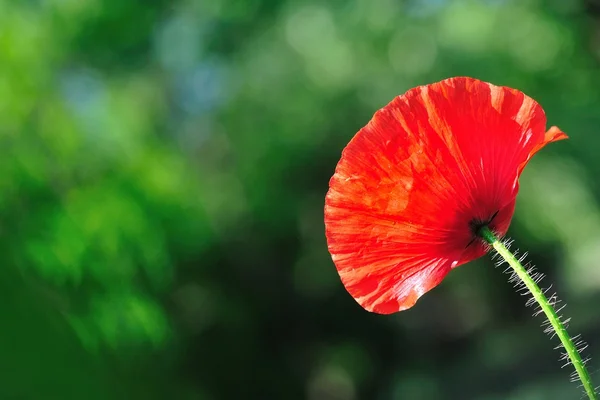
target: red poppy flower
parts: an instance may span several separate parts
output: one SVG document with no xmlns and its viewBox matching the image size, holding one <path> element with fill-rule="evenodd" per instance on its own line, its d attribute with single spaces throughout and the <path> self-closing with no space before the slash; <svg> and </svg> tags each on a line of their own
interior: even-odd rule
<svg viewBox="0 0 600 400">
<path fill-rule="evenodd" d="M 451 269 L 482 256 L 486 250 L 484 244 L 476 238 L 476 229 L 485 223 L 500 236 L 506 233 L 513 215 L 520 174 L 531 157 L 548 143 L 568 137 L 555 126 L 546 131 L 546 117 L 540 105 L 518 90 L 497 86 L 471 78 L 459 77 L 415 88 L 398 97 L 376 113 L 370 122 L 356 134 L 344 150 L 331 181 L 325 204 L 325 222 L 328 247 L 344 286 L 361 306 L 372 312 L 388 314 L 412 307 L 419 297 L 439 284 Z"/>
</svg>

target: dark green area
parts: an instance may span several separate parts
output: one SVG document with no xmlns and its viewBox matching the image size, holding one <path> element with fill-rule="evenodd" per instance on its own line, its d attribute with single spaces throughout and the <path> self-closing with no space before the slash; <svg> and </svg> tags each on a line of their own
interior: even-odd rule
<svg viewBox="0 0 600 400">
<path fill-rule="evenodd" d="M 532 160 L 522 178 L 517 210 L 509 233 L 569 304 L 570 331 L 587 339 L 592 377 L 600 386 L 600 183 L 600 7 L 597 1 L 535 0 L 358 0 L 319 2 L 272 0 L 22 0 L 0 0 L 0 255 L 0 399 L 168 399 L 197 400 L 250 399 L 321 400 L 390 399 L 564 400 L 581 398 L 580 388 L 568 382 L 570 368 L 562 369 L 554 345 L 500 271 L 486 258 L 458 269 L 411 310 L 388 317 L 366 313 L 345 293 L 326 249 L 323 221 L 324 195 L 342 148 L 379 108 L 411 87 L 462 74 L 521 89 L 544 105 L 549 121 L 569 134 L 570 140 L 550 145 Z"/>
</svg>

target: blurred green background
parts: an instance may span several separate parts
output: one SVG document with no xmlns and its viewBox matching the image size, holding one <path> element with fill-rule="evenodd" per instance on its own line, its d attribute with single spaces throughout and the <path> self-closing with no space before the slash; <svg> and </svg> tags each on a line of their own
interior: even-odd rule
<svg viewBox="0 0 600 400">
<path fill-rule="evenodd" d="M 572 139 L 547 146 L 529 165 L 523 175 L 516 216 L 509 232 L 567 301 L 572 333 L 581 333 L 591 346 L 586 352 L 596 385 L 600 385 L 600 105 L 600 3 L 594 0 L 339 0 L 324 2 L 273 0 L 0 0 L 0 286 L 0 399 L 291 399 L 323 400 L 392 399 L 562 400 L 579 399 L 582 391 L 568 381 L 571 366 L 561 370 L 554 345 L 501 273 L 487 257 L 457 270 L 409 311 L 386 317 L 366 313 L 345 293 L 326 249 L 322 210 L 327 186 L 343 147 L 380 107 L 409 88 L 459 74 L 522 89 L 543 104 L 551 124 L 559 125 Z"/>
</svg>

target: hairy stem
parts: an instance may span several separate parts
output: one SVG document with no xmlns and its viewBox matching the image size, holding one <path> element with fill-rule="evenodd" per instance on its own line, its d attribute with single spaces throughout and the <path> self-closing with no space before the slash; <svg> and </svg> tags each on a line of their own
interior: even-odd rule
<svg viewBox="0 0 600 400">
<path fill-rule="evenodd" d="M 486 241 L 510 266 L 527 288 L 546 316 L 552 328 L 560 340 L 570 361 L 573 365 L 586 393 L 590 400 L 598 400 L 598 398 L 585 365 L 572 339 L 569 335 L 563 323 L 560 319 L 551 303 L 540 288 L 521 263 L 515 256 L 494 234 L 486 225 L 479 230 L 478 235 Z"/>
</svg>

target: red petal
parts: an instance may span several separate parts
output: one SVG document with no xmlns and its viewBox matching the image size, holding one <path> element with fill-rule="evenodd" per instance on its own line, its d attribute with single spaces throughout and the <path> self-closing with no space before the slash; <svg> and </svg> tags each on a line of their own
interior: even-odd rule
<svg viewBox="0 0 600 400">
<path fill-rule="evenodd" d="M 545 132 L 546 119 L 542 109 L 535 101 L 518 90 L 496 86 L 470 78 L 452 78 L 437 83 L 412 89 L 377 112 L 369 124 L 359 131 L 344 150 L 326 196 L 325 219 L 329 251 L 346 288 L 359 304 L 368 310 L 380 313 L 391 313 L 412 307 L 419 297 L 440 283 L 449 270 L 484 254 L 484 248 L 479 242 L 468 244 L 474 239 L 470 224 L 475 220 L 486 221 L 496 214 L 490 226 L 500 234 L 506 233 L 513 214 L 520 173 L 530 157 L 547 143 L 567 137 L 557 127 Z"/>
</svg>

